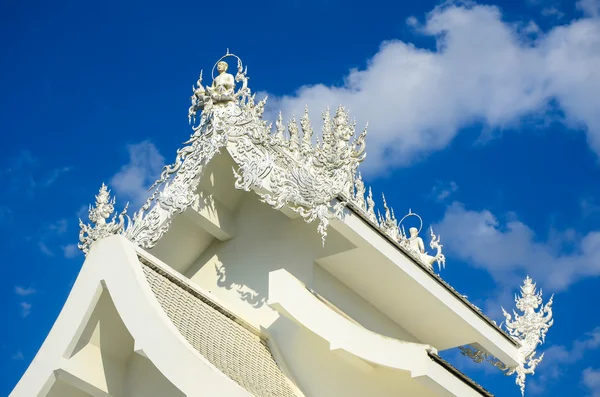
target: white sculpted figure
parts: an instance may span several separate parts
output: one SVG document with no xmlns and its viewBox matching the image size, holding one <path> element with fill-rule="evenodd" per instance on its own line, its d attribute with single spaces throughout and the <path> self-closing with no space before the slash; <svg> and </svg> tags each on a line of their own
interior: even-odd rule
<svg viewBox="0 0 600 397">
<path fill-rule="evenodd" d="M 420 238 L 418 234 L 418 230 L 416 227 L 412 227 L 408 229 L 410 234 L 409 243 L 410 247 L 416 252 L 417 252 L 422 255 L 426 255 L 424 245 L 424 243 L 421 237 Z"/>
<path fill-rule="evenodd" d="M 435 256 L 429 255 L 425 250 L 425 244 L 419 234 L 423 223 L 421 217 L 417 214 L 409 210 L 409 213 L 403 217 L 399 223 L 399 225 L 402 229 L 399 234 L 399 242 L 411 251 L 415 255 L 431 270 L 433 270 L 433 264 L 437 261 L 439 270 L 441 270 L 445 265 L 445 257 L 442 252 L 442 246 L 440 243 L 440 237 L 434 234 L 432 228 L 430 228 L 430 237 L 431 235 L 430 247 L 436 250 Z M 406 236 L 402 223 L 407 217 L 415 217 L 419 220 L 421 225 L 419 228 L 413 227 L 409 228 L 409 237 Z"/>
<path fill-rule="evenodd" d="M 431 241 L 430 245 L 432 249 L 437 249 L 436 255 L 434 256 L 429 255 L 425 250 L 425 246 L 423 240 L 418 234 L 418 230 L 415 226 L 408 229 L 410 234 L 409 241 L 409 245 L 412 250 L 417 253 L 422 261 L 432 270 L 434 262 L 438 262 L 438 266 L 440 270 L 444 266 L 445 262 L 445 258 L 442 252 L 442 246 L 439 242 L 439 237 L 436 237 L 431 228 L 430 227 L 431 235 Z"/>
<path fill-rule="evenodd" d="M 214 78 L 211 87 L 207 87 L 207 90 L 215 103 L 233 101 L 234 99 L 235 80 L 233 75 L 227 73 L 228 67 L 228 63 L 222 60 L 217 63 L 217 68 L 219 75 Z"/>
</svg>

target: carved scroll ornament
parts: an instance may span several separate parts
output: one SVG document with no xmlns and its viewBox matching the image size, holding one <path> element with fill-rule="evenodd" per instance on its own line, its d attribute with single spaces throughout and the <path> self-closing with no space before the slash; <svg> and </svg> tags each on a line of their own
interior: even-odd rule
<svg viewBox="0 0 600 397">
<path fill-rule="evenodd" d="M 498 359 L 471 346 L 464 346 L 460 347 L 462 354 L 469 357 L 478 363 L 487 362 L 504 372 L 507 376 L 516 375 L 515 381 L 524 396 L 526 376 L 534 374 L 537 367 L 544 357 L 544 352 L 536 358 L 536 350 L 539 345 L 543 344 L 548 330 L 553 324 L 552 311 L 553 295 L 546 304 L 542 304 L 542 291 L 537 292 L 535 283 L 528 276 L 520 288 L 521 296 L 515 296 L 516 307 L 522 314 L 517 314 L 514 310 L 512 315 L 508 313 L 502 308 L 505 319 L 504 325 L 509 334 L 520 344 L 519 351 L 519 365 L 512 367 L 506 365 Z"/>
</svg>

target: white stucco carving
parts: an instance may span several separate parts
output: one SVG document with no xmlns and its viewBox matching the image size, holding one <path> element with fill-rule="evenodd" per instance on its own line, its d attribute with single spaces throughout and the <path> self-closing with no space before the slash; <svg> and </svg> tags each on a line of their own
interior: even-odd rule
<svg viewBox="0 0 600 397">
<path fill-rule="evenodd" d="M 422 218 L 417 214 L 409 210 L 408 214 L 403 217 L 399 222 L 394 221 L 390 227 L 394 230 L 388 233 L 396 239 L 404 249 L 423 264 L 430 270 L 433 270 L 433 264 L 437 262 L 439 271 L 445 267 L 445 257 L 442 252 L 443 245 L 440 242 L 440 236 L 435 235 L 431 226 L 430 229 L 430 248 L 436 250 L 435 255 L 431 255 L 426 252 L 423 240 L 419 235 L 423 226 Z M 403 223 L 409 217 L 417 218 L 420 223 L 419 227 L 410 227 L 408 236 L 406 233 Z M 387 206 L 384 198 L 384 205 L 388 214 Z M 392 217 L 393 219 L 393 210 Z"/>
<path fill-rule="evenodd" d="M 349 205 L 362 216 L 348 217 L 370 231 L 374 226 L 390 239 L 377 238 L 388 248 L 389 239 L 402 249 L 390 251 L 411 265 L 404 272 L 414 271 L 428 282 L 438 277 L 431 273 L 436 262 L 440 271 L 446 264 L 439 237 L 431 227 L 429 247 L 435 252 L 428 253 L 420 234 L 424 225 L 421 217 L 411 211 L 399 221 L 384 196 L 382 215 L 376 208 L 372 190 L 366 187 L 358 167 L 365 157 L 366 128 L 358 134 L 346 108 L 339 106 L 333 115 L 327 110 L 323 112 L 321 135 L 314 131 L 307 108 L 297 122 L 294 116 L 286 124 L 280 112 L 274 127 L 262 118 L 267 98 L 257 101 L 248 86 L 247 70 L 239 57 L 228 52 L 214 65 L 211 85 L 204 87 L 201 73 L 193 89 L 188 115 L 192 130 L 190 138 L 178 151 L 173 164 L 165 166 L 158 180 L 151 186 L 148 199 L 130 219 L 126 214 L 127 208 L 107 222 L 114 211 L 115 200 L 104 183 L 89 216 L 92 225 L 80 223 L 80 247 L 87 255 L 93 242 L 115 234 L 121 234 L 141 248 L 148 249 L 154 247 L 169 228 L 175 215 L 183 212 L 203 199 L 197 190 L 205 168 L 220 151 L 226 150 L 234 161 L 233 175 L 235 188 L 256 193 L 262 201 L 275 209 L 286 208 L 298 214 L 307 222 L 318 221 L 317 230 L 325 244 L 328 226 L 333 218 L 342 217 L 344 207 Z M 541 291 L 537 294 L 535 285 L 528 277 L 516 302 L 521 315 L 504 313 L 506 317 L 505 327 L 519 345 L 519 365 L 515 366 L 517 347 L 505 335 L 500 338 L 508 347 L 495 350 L 484 344 L 482 348 L 511 363 L 510 367 L 488 353 L 469 347 L 461 347 L 462 353 L 479 362 L 487 361 L 509 375 L 516 374 L 516 382 L 524 393 L 526 375 L 533 374 L 544 354 L 536 358 L 536 349 L 544 340 L 547 330 L 552 324 L 552 297 L 546 305 L 542 305 Z M 402 222 L 408 217 L 418 218 L 420 227 L 409 227 L 407 235 Z M 236 58 L 237 68 L 235 76 L 228 73 L 227 58 Z M 403 253 L 418 262 L 427 272 L 415 268 Z M 503 351 L 510 349 L 512 354 L 503 355 Z"/>
<path fill-rule="evenodd" d="M 332 217 L 339 217 L 344 206 L 350 201 L 385 233 L 389 235 L 417 260 L 430 270 L 436 260 L 441 268 L 445 262 L 438 236 L 432 235 L 431 247 L 439 252 L 433 256 L 413 247 L 411 241 L 420 237 L 407 237 L 399 228 L 393 211 L 384 200 L 384 217 L 377 218 L 371 188 L 365 200 L 366 189 L 361 175 L 357 172 L 358 166 L 365 158 L 366 127 L 360 134 L 355 134 L 355 123 L 350 121 L 348 111 L 340 105 L 332 117 L 328 109 L 322 114 L 323 122 L 321 136 L 315 139 L 307 107 L 300 120 L 300 129 L 294 116 L 287 125 L 287 133 L 281 112 L 275 123 L 275 132 L 271 133 L 271 126 L 262 117 L 267 97 L 257 103 L 248 86 L 247 71 L 240 58 L 228 51 L 213 67 L 211 85 L 204 88 L 202 71 L 192 91 L 191 105 L 188 111 L 188 117 L 193 129 L 191 137 L 178 152 L 174 164 L 165 166 L 161 175 L 151 188 L 150 197 L 133 216 L 127 228 L 102 229 L 106 235 L 122 233 L 143 248 L 152 248 L 168 229 L 175 214 L 180 213 L 200 199 L 196 191 L 204 168 L 221 149 L 226 148 L 237 164 L 234 174 L 236 188 L 248 191 L 253 190 L 267 203 L 276 209 L 286 207 L 297 213 L 307 222 L 318 220 L 317 229 L 325 243 L 327 228 Z M 235 77 L 228 73 L 227 58 L 236 58 L 237 72 Z M 214 76 L 215 67 L 219 74 Z"/>
<path fill-rule="evenodd" d="M 80 231 L 78 248 L 86 254 L 88 253 L 92 243 L 106 237 L 120 233 L 124 230 L 126 213 L 128 205 L 126 205 L 123 211 L 119 214 L 113 214 L 115 201 L 114 196 L 111 200 L 110 192 L 105 184 L 103 183 L 96 198 L 95 207 L 89 206 L 89 220 L 94 225 L 85 224 L 79 218 Z M 107 220 L 112 214 L 113 216 L 112 220 L 108 223 Z"/>
<path fill-rule="evenodd" d="M 526 376 L 534 374 L 536 368 L 543 358 L 545 353 L 536 358 L 536 350 L 539 345 L 543 344 L 548 330 L 553 324 L 552 312 L 553 294 L 546 304 L 542 304 L 542 291 L 537 292 L 535 283 L 527 276 L 520 289 L 521 295 L 515 297 L 516 307 L 523 314 L 518 314 L 513 309 L 513 315 L 509 314 L 502 308 L 505 319 L 504 325 L 509 334 L 520 343 L 519 353 L 520 365 L 515 367 L 509 367 L 493 356 L 469 346 L 460 347 L 461 353 L 480 363 L 485 361 L 497 367 L 507 375 L 516 374 L 515 382 L 520 388 L 523 396 L 524 395 Z"/>
<path fill-rule="evenodd" d="M 288 137 L 284 137 L 284 128 L 281 114 L 276 123 L 276 132 L 272 135 L 270 126 L 262 119 L 266 98 L 256 103 L 255 99 L 247 85 L 246 71 L 238 57 L 228 52 L 216 65 L 219 73 L 210 87 L 202 88 L 202 72 L 191 97 L 192 104 L 188 113 L 190 122 L 194 124 L 200 110 L 201 115 L 198 125 L 193 127 L 194 132 L 184 148 L 180 149 L 174 164 L 165 168 L 159 179 L 153 186 L 154 192 L 141 209 L 134 215 L 132 224 L 126 231 L 126 236 L 145 248 L 151 248 L 166 231 L 174 214 L 183 211 L 200 197 L 194 192 L 204 167 L 220 149 L 226 147 L 238 166 L 234 171 L 236 188 L 248 191 L 253 190 L 267 203 L 277 209 L 285 206 L 299 214 L 306 222 L 319 221 L 318 230 L 325 242 L 327 227 L 332 216 L 340 216 L 340 212 L 346 202 L 342 201 L 334 206 L 331 201 L 339 197 L 349 197 L 354 190 L 354 178 L 358 165 L 364 158 L 366 129 L 353 140 L 355 134 L 354 123 L 350 122 L 347 111 L 341 105 L 332 118 L 327 110 L 323 115 L 323 126 L 321 139 L 314 145 L 312 141 L 313 132 L 307 108 L 300 121 L 301 133 L 294 118 L 288 123 Z M 238 71 L 235 78 L 227 73 L 226 57 L 236 57 L 238 64 Z M 235 92 L 235 82 L 241 83 L 241 87 Z"/>
</svg>

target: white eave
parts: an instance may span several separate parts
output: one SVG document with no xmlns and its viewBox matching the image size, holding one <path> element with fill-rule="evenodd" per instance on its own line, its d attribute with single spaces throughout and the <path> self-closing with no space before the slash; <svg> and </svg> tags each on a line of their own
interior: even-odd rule
<svg viewBox="0 0 600 397">
<path fill-rule="evenodd" d="M 435 349 L 428 345 L 406 342 L 387 337 L 368 330 L 338 314 L 315 296 L 298 280 L 286 270 L 282 269 L 269 273 L 269 297 L 268 304 L 285 316 L 314 333 L 329 343 L 330 349 L 365 371 L 373 370 L 378 366 L 384 366 L 394 370 L 410 372 L 411 379 L 439 395 L 467 397 L 481 396 L 482 392 L 478 387 L 461 379 L 431 358 L 431 354 L 436 354 Z"/>
<path fill-rule="evenodd" d="M 109 294 L 124 325 L 134 341 L 133 352 L 148 358 L 172 384 L 186 396 L 206 396 L 206 390 L 218 390 L 220 395 L 250 397 L 249 393 L 221 372 L 194 349 L 169 319 L 157 301 L 142 271 L 134 245 L 121 236 L 111 236 L 95 243 L 86 260 L 63 308 L 52 329 L 31 364 L 10 395 L 14 397 L 46 396 L 54 386 L 64 383 L 95 396 L 115 395 L 106 390 L 106 382 L 94 372 L 92 367 L 83 364 L 72 353 L 81 337 L 101 294 L 105 291 Z M 126 350 L 117 354 L 130 354 Z"/>
<path fill-rule="evenodd" d="M 319 264 L 392 319 L 402 326 L 413 335 L 418 335 L 419 341 L 443 350 L 464 345 L 475 344 L 496 357 L 509 366 L 518 365 L 518 343 L 496 325 L 436 275 L 419 264 L 357 210 L 346 209 L 341 220 L 335 220 L 330 224 L 333 228 L 351 242 L 356 248 L 329 256 L 318 260 Z"/>
</svg>

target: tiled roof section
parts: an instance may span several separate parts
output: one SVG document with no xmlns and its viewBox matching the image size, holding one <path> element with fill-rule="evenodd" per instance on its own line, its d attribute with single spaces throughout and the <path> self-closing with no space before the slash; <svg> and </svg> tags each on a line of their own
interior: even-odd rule
<svg viewBox="0 0 600 397">
<path fill-rule="evenodd" d="M 480 385 L 463 373 L 453 366 L 448 362 L 435 353 L 429 352 L 428 354 L 431 359 L 445 368 L 450 372 L 477 391 L 483 396 L 488 397 L 495 397 L 493 394 Z"/>
<path fill-rule="evenodd" d="M 143 270 L 150 286 L 160 304 L 173 323 L 193 347 L 218 369 L 253 395 L 259 397 L 300 397 L 288 378 L 280 370 L 264 340 L 250 329 L 242 324 L 231 314 L 159 267 L 140 257 Z"/>
</svg>

